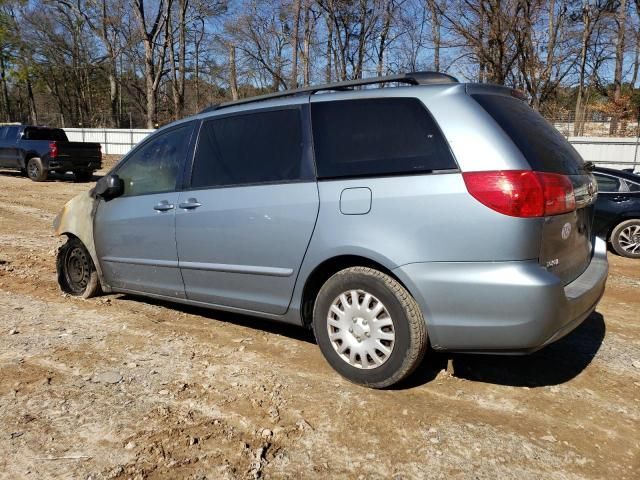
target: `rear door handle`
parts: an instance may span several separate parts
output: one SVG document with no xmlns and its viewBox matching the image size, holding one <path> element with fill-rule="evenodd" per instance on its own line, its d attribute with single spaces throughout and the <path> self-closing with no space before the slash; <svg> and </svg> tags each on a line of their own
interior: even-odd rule
<svg viewBox="0 0 640 480">
<path fill-rule="evenodd" d="M 197 208 L 201 206 L 201 204 L 194 198 L 190 198 L 185 202 L 183 202 L 179 204 L 179 208 L 182 209 L 189 210 Z"/>
<path fill-rule="evenodd" d="M 162 200 L 152 208 L 154 208 L 154 210 L 161 211 L 161 212 L 168 211 L 174 209 L 175 205 L 171 204 L 166 200 Z"/>
</svg>

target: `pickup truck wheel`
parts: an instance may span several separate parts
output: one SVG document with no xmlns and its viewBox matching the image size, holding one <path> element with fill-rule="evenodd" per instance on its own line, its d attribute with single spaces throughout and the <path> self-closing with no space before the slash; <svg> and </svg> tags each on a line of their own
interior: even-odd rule
<svg viewBox="0 0 640 480">
<path fill-rule="evenodd" d="M 351 267 L 336 273 L 321 288 L 314 305 L 313 326 L 317 342 L 324 356 L 334 369 L 344 377 L 352 382 L 374 388 L 388 387 L 402 380 L 412 373 L 422 360 L 427 348 L 427 333 L 426 324 L 419 306 L 407 290 L 395 279 L 375 269 L 364 267 Z"/>
<path fill-rule="evenodd" d="M 46 180 L 48 176 L 48 172 L 44 168 L 41 159 L 37 157 L 32 157 L 34 158 L 29 159 L 27 165 L 27 175 L 32 181 L 41 182 Z"/>
<path fill-rule="evenodd" d="M 58 279 L 58 282 L 63 292 L 74 296 L 78 296 L 86 299 L 94 296 L 100 293 L 100 286 L 97 272 L 95 266 L 89 253 L 81 241 L 75 237 L 69 239 L 58 251 L 56 266 Z"/>
<path fill-rule="evenodd" d="M 622 256 L 630 258 L 640 258 L 640 219 L 631 219 L 622 222 L 614 228 L 611 234 L 611 244 L 616 253 Z"/>
<path fill-rule="evenodd" d="M 88 182 L 92 180 L 93 176 L 93 172 L 91 171 L 73 171 L 76 183 L 77 182 Z"/>
</svg>

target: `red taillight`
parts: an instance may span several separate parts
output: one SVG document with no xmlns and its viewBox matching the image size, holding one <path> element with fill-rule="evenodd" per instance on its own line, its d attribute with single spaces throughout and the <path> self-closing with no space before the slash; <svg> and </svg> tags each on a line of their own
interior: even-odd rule
<svg viewBox="0 0 640 480">
<path fill-rule="evenodd" d="M 515 170 L 509 171 L 466 172 L 463 176 L 467 189 L 471 195 L 483 204 L 492 209 L 503 214 L 516 217 L 539 217 L 566 213 L 575 209 L 575 198 L 572 184 L 569 178 L 561 174 Z"/>
<path fill-rule="evenodd" d="M 57 142 L 53 141 L 49 143 L 49 156 L 52 158 L 56 158 L 58 154 L 58 149 Z"/>
</svg>

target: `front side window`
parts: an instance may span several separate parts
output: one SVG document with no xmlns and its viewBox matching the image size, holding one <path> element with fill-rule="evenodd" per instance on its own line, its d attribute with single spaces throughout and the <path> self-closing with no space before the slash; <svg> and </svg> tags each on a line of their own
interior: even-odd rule
<svg viewBox="0 0 640 480">
<path fill-rule="evenodd" d="M 303 143 L 300 111 L 297 107 L 281 110 L 261 111 L 207 120 L 203 122 L 200 132 L 194 161 L 191 184 L 191 188 L 200 188 L 294 181 L 308 179 L 312 176 L 303 159 Z"/>
<path fill-rule="evenodd" d="M 128 196 L 166 192 L 175 190 L 180 166 L 187 152 L 192 125 L 188 124 L 160 134 L 151 139 L 134 152 L 116 172 L 124 183 L 124 196 Z"/>
<path fill-rule="evenodd" d="M 314 144 L 317 168 L 319 178 L 327 178 L 424 173 L 436 170 L 448 170 L 458 168 L 445 140 L 434 120 L 421 102 L 414 98 L 375 98 L 340 101 L 315 102 L 311 107 Z"/>
<path fill-rule="evenodd" d="M 594 175 L 598 184 L 598 188 L 599 192 L 603 193 L 620 192 L 622 184 L 619 178 L 606 175 L 601 175 L 596 173 Z"/>
</svg>

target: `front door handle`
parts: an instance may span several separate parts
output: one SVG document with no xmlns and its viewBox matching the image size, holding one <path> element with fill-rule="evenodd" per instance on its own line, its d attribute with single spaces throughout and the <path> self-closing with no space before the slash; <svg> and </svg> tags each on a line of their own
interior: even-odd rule
<svg viewBox="0 0 640 480">
<path fill-rule="evenodd" d="M 183 209 L 188 210 L 194 209 L 199 207 L 202 205 L 194 198 L 190 198 L 185 202 L 183 202 L 179 204 L 179 208 Z"/>
<path fill-rule="evenodd" d="M 624 195 L 618 195 L 613 197 L 613 201 L 618 202 L 623 202 L 628 200 L 628 197 Z"/>
<path fill-rule="evenodd" d="M 162 200 L 152 208 L 154 208 L 154 210 L 161 211 L 161 212 L 168 211 L 174 209 L 174 205 L 169 203 L 167 200 Z"/>
</svg>

